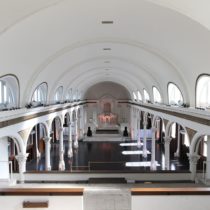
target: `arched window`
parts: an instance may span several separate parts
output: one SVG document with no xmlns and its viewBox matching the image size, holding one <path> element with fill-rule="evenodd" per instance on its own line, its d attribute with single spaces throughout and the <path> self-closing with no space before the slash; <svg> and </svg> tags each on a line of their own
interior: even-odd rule
<svg viewBox="0 0 210 210">
<path fill-rule="evenodd" d="M 210 76 L 208 75 L 202 75 L 200 76 L 199 76 L 197 81 L 196 88 L 196 106 L 199 107 L 203 107 L 205 108 L 210 106 Z"/>
<path fill-rule="evenodd" d="M 73 94 L 72 98 L 73 96 L 73 101 L 78 101 L 80 98 L 80 94 L 78 89 L 74 90 L 76 91 L 72 91 L 72 96 Z"/>
<path fill-rule="evenodd" d="M 40 84 L 35 90 L 33 94 L 32 99 L 31 98 L 32 103 L 37 103 L 45 104 L 47 101 L 47 84 L 48 83 L 44 82 Z M 35 105 L 37 104 L 33 104 Z"/>
<path fill-rule="evenodd" d="M 159 91 L 154 85 L 153 90 L 153 98 L 155 103 L 161 103 L 162 99 Z"/>
<path fill-rule="evenodd" d="M 182 105 L 183 103 L 183 98 L 182 94 L 180 90 L 175 84 L 171 83 L 169 83 L 168 86 L 168 94 L 169 104 L 172 105 Z"/>
<path fill-rule="evenodd" d="M 134 101 L 137 101 L 137 97 L 135 92 L 133 92 L 133 97 Z"/>
<path fill-rule="evenodd" d="M 63 95 L 63 86 L 61 86 L 56 89 L 54 98 L 55 102 L 59 102 L 62 101 Z"/>
<path fill-rule="evenodd" d="M 0 110 L 6 109 L 10 109 L 13 108 L 18 107 L 19 99 L 19 84 L 18 80 L 15 76 L 11 75 L 5 75 L 7 76 L 0 77 Z"/>
<path fill-rule="evenodd" d="M 144 97 L 144 102 L 146 102 L 150 101 L 150 97 L 148 93 L 145 89 L 143 89 Z"/>
<path fill-rule="evenodd" d="M 137 95 L 138 101 L 142 101 L 142 96 L 140 92 L 141 91 L 137 91 Z"/>
</svg>

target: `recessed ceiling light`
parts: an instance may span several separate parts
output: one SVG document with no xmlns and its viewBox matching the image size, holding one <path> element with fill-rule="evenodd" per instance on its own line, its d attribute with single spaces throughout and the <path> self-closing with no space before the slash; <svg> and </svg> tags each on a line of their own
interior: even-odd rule
<svg viewBox="0 0 210 210">
<path fill-rule="evenodd" d="M 113 24 L 113 21 L 107 20 L 103 21 L 100 22 L 103 24 Z"/>
<path fill-rule="evenodd" d="M 104 52 L 105 51 L 111 50 L 111 48 L 103 48 Z"/>
</svg>

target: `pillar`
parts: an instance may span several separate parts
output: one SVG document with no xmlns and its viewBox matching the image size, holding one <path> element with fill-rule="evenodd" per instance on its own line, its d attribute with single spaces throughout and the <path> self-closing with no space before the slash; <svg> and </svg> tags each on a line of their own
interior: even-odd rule
<svg viewBox="0 0 210 210">
<path fill-rule="evenodd" d="M 51 137 L 47 137 L 49 136 L 45 137 L 44 136 L 45 148 L 45 170 L 47 171 L 51 171 L 51 165 L 50 158 L 50 154 L 51 144 L 50 146 Z"/>
<path fill-rule="evenodd" d="M 170 143 L 172 139 L 172 138 L 168 136 L 167 135 L 164 139 L 165 154 L 165 166 L 166 170 L 170 170 Z"/>
<path fill-rule="evenodd" d="M 73 156 L 72 143 L 72 130 L 71 123 L 69 123 L 68 126 L 68 153 L 67 153 L 69 158 L 71 158 Z"/>
<path fill-rule="evenodd" d="M 74 123 L 75 125 L 75 136 L 74 134 L 75 138 L 73 144 L 74 148 L 77 149 L 79 145 L 78 144 L 78 123 L 77 125 L 78 121 L 77 118 Z"/>
<path fill-rule="evenodd" d="M 207 143 L 207 155 L 206 170 L 206 179 L 209 180 L 210 180 L 210 136 L 208 136 Z"/>
<path fill-rule="evenodd" d="M 38 133 L 39 131 L 38 126 L 40 125 L 36 125 L 35 128 L 35 145 L 36 153 L 36 157 L 39 158 L 41 157 L 41 155 L 39 151 L 38 144 L 38 135 L 39 137 Z"/>
<path fill-rule="evenodd" d="M 154 127 L 151 128 L 152 132 L 152 146 L 151 151 L 152 149 L 151 154 L 152 152 L 151 157 L 151 170 L 156 170 L 156 166 L 155 153 L 156 148 L 155 147 L 156 143 L 155 140 L 156 142 L 155 136 L 156 132 L 156 128 Z"/>
<path fill-rule="evenodd" d="M 61 128 L 60 129 L 59 147 L 59 169 L 60 171 L 64 171 L 65 169 L 64 157 L 64 153 L 63 138 L 63 130 L 65 129 Z"/>
<path fill-rule="evenodd" d="M 143 144 L 143 157 L 146 158 L 147 156 L 147 138 L 146 134 L 147 128 L 147 123 L 145 120 L 143 123 L 144 127 L 144 131 Z"/>
<path fill-rule="evenodd" d="M 175 157 L 180 157 L 180 135 L 182 135 L 180 132 L 180 125 L 178 125 L 178 130 L 177 143 L 177 148 L 175 153 L 174 154 Z"/>
<path fill-rule="evenodd" d="M 24 183 L 25 178 L 24 177 L 24 173 L 26 170 L 26 161 L 29 154 L 27 153 L 21 153 L 16 156 L 14 157 L 17 159 L 19 167 L 20 183 Z"/>
<path fill-rule="evenodd" d="M 191 180 L 195 181 L 196 176 L 197 164 L 198 159 L 199 161 L 200 156 L 198 154 L 194 153 L 192 154 L 188 154 L 190 165 L 191 179 Z"/>
</svg>

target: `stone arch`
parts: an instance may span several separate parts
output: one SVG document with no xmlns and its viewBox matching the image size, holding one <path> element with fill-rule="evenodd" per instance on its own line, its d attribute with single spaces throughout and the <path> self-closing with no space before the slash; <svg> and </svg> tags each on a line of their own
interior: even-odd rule
<svg viewBox="0 0 210 210">
<path fill-rule="evenodd" d="M 70 113 L 68 111 L 64 113 L 64 124 L 67 126 L 71 121 Z"/>
<path fill-rule="evenodd" d="M 39 124 L 43 125 L 43 126 L 45 130 L 45 135 L 46 137 L 49 133 L 49 128 L 46 122 L 44 120 L 43 122 L 41 121 L 39 122 L 38 122 L 31 127 L 30 131 L 27 136 L 25 145 L 27 145 L 29 137 L 29 136 L 31 133 L 34 127 Z"/>
<path fill-rule="evenodd" d="M 201 141 L 201 138 L 205 136 L 205 135 L 210 136 L 210 134 L 208 132 L 204 134 L 205 133 L 198 133 L 200 132 L 196 133 L 193 137 L 192 142 L 191 140 L 190 150 L 190 154 L 196 154 L 194 153 L 198 154 L 198 148 Z"/>
<path fill-rule="evenodd" d="M 72 122 L 75 122 L 77 118 L 77 113 L 76 109 L 73 109 L 71 113 L 71 118 Z"/>
<path fill-rule="evenodd" d="M 186 127 L 179 122 L 180 123 L 173 121 L 168 121 L 168 122 L 165 129 L 165 136 L 170 136 L 170 132 L 173 124 L 176 123 L 180 125 L 183 129 L 187 135 L 188 137 L 189 139 L 189 137 Z"/>
<path fill-rule="evenodd" d="M 60 127 L 62 126 L 62 121 L 63 123 L 62 117 L 59 115 L 55 115 L 50 122 L 49 126 L 49 130 L 51 130 L 53 121 L 56 119 L 59 121 Z"/>
<path fill-rule="evenodd" d="M 12 141 L 14 141 L 17 148 L 18 154 L 21 153 L 25 153 L 25 149 L 24 142 L 20 135 L 18 134 L 8 134 L 10 133 L 6 134 L 2 136 L 0 136 L 0 138 L 8 137 L 12 139 L 14 140 Z"/>
</svg>

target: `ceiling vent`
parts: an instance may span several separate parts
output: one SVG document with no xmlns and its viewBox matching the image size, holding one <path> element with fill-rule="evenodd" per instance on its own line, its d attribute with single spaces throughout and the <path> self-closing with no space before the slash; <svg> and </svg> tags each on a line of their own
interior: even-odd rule
<svg viewBox="0 0 210 210">
<path fill-rule="evenodd" d="M 110 48 L 103 48 L 104 51 L 110 51 L 112 49 Z"/>
<path fill-rule="evenodd" d="M 111 21 L 103 21 L 100 23 L 105 24 L 113 24 L 115 22 Z"/>
</svg>

